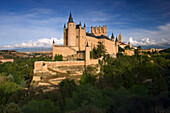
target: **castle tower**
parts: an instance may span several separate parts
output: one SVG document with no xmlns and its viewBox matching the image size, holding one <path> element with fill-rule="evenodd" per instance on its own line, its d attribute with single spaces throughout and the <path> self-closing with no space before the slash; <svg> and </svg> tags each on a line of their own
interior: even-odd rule
<svg viewBox="0 0 170 113">
<path fill-rule="evenodd" d="M 118 40 L 116 35 L 115 46 L 115 51 L 117 55 L 118 52 Z"/>
<path fill-rule="evenodd" d="M 87 44 L 85 48 L 85 65 L 88 65 L 90 62 L 90 48 L 88 44 L 88 41 Z"/>
<path fill-rule="evenodd" d="M 122 38 L 122 34 L 120 32 L 119 37 L 119 42 L 123 42 Z"/>
<path fill-rule="evenodd" d="M 70 14 L 67 25 L 68 27 L 68 46 L 76 46 L 76 23 L 74 23 L 71 13 L 70 11 Z"/>
<path fill-rule="evenodd" d="M 54 53 L 55 43 L 54 39 L 53 38 L 53 44 L 52 42 L 53 50 L 53 59 L 55 55 Z"/>
<path fill-rule="evenodd" d="M 64 46 L 68 45 L 67 44 L 66 33 L 66 27 L 64 23 Z"/>
</svg>

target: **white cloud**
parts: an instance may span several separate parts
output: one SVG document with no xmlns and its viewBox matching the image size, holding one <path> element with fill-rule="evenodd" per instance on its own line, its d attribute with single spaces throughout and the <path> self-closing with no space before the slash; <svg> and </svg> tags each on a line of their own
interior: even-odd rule
<svg viewBox="0 0 170 113">
<path fill-rule="evenodd" d="M 135 46 L 140 45 L 151 45 L 156 44 L 155 40 L 154 40 L 147 38 L 143 38 L 139 41 L 133 40 L 132 36 L 131 38 L 130 36 L 129 41 L 130 43 Z"/>
<path fill-rule="evenodd" d="M 133 42 L 139 44 L 150 44 L 161 43 L 170 42 L 170 33 L 169 31 L 170 27 L 170 23 L 167 23 L 167 24 L 160 26 L 158 26 L 155 30 L 139 29 L 124 29 L 126 30 L 119 29 L 112 30 L 115 31 L 119 36 L 119 32 L 121 32 L 123 36 L 123 40 L 126 42 L 129 41 L 130 38 L 133 37 L 131 41 Z M 133 41 L 138 41 L 136 42 Z"/>
<path fill-rule="evenodd" d="M 37 41 L 33 41 L 31 40 L 27 42 L 24 42 L 20 43 L 10 46 L 11 45 L 5 46 L 1 46 L 0 48 L 3 49 L 10 49 L 21 48 L 25 48 L 40 47 L 52 47 L 52 43 L 54 39 L 55 44 L 58 45 L 62 45 L 63 43 L 63 38 L 59 39 L 52 37 L 51 39 L 47 38 L 38 39 Z"/>
<path fill-rule="evenodd" d="M 168 40 L 164 39 L 162 39 L 162 42 L 168 42 Z"/>
</svg>

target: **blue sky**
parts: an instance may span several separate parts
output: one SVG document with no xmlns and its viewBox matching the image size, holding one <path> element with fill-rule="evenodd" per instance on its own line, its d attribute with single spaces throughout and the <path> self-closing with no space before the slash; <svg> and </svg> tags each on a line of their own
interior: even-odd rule
<svg viewBox="0 0 170 113">
<path fill-rule="evenodd" d="M 163 42 L 170 42 L 170 0 L 61 0 L 0 0 L 0 46 L 22 46 L 28 44 L 37 46 L 38 43 L 44 43 L 48 41 L 47 45 L 51 42 L 54 37 L 59 44 L 63 37 L 63 25 L 67 23 L 69 14 L 71 10 L 73 18 L 76 23 L 83 22 L 81 23 L 86 23 L 87 31 L 90 31 L 91 26 L 108 25 L 108 35 L 110 36 L 112 31 L 116 37 L 121 32 L 123 36 L 123 39 L 125 42 L 130 41 L 136 44 L 151 44 Z"/>
</svg>

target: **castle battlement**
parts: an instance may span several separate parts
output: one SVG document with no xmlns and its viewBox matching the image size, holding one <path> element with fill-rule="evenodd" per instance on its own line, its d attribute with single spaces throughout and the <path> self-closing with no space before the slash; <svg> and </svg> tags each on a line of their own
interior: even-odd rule
<svg viewBox="0 0 170 113">
<path fill-rule="evenodd" d="M 95 36 L 99 36 L 103 35 L 107 36 L 107 26 L 104 25 L 103 27 L 99 26 L 100 27 L 95 26 L 94 28 L 92 25 L 91 30 L 91 34 L 92 32 Z"/>
</svg>

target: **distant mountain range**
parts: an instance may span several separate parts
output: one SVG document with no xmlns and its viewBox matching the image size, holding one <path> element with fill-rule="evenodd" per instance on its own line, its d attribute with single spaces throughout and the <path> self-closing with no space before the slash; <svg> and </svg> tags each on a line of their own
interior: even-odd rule
<svg viewBox="0 0 170 113">
<path fill-rule="evenodd" d="M 20 52 L 32 52 L 47 51 L 52 51 L 52 48 L 48 47 L 34 47 L 32 48 L 14 48 L 13 50 Z M 168 43 L 161 43 L 150 45 L 141 45 L 142 49 L 149 49 L 153 48 L 158 49 L 163 49 L 170 48 L 170 42 L 166 42 Z"/>
<path fill-rule="evenodd" d="M 52 51 L 52 48 L 40 47 L 36 47 L 32 48 L 22 48 L 12 49 L 19 52 L 33 52 L 46 51 Z"/>
<path fill-rule="evenodd" d="M 141 45 L 141 48 L 144 49 L 149 49 L 153 48 L 158 49 L 163 49 L 170 48 L 170 42 L 166 42 L 168 43 L 161 43 L 149 45 Z"/>
</svg>

